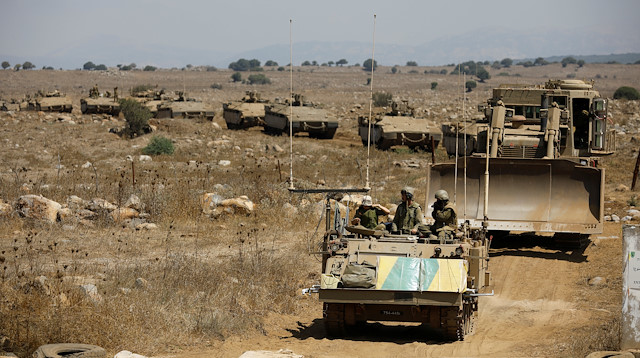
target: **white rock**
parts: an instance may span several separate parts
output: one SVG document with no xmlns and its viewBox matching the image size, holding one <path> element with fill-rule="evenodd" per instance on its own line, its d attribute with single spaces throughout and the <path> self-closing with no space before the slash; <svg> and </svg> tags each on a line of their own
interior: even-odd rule
<svg viewBox="0 0 640 358">
<path fill-rule="evenodd" d="M 142 211 L 143 209 L 143 205 L 139 197 L 134 194 L 132 194 L 128 199 L 124 205 L 126 208 L 130 208 L 134 209 L 138 211 Z"/>
<path fill-rule="evenodd" d="M 99 293 L 97 287 L 93 284 L 88 283 L 83 285 L 78 286 L 80 292 L 85 295 L 85 297 L 89 299 L 95 303 L 99 303 L 102 302 L 102 297 Z"/>
<path fill-rule="evenodd" d="M 631 216 L 625 216 L 620 220 L 623 222 L 628 222 L 632 220 L 634 218 Z"/>
<path fill-rule="evenodd" d="M 218 163 L 219 166 L 230 166 L 231 164 L 232 163 L 228 160 L 220 160 Z"/>
<path fill-rule="evenodd" d="M 98 198 L 94 198 L 87 204 L 86 208 L 92 211 L 98 211 L 103 210 L 112 211 L 118 208 L 117 207 L 117 206 L 109 202 L 104 199 Z"/>
<path fill-rule="evenodd" d="M 225 210 L 226 212 L 231 213 L 245 214 L 247 215 L 254 211 L 254 204 L 249 200 L 247 196 L 241 196 L 237 198 L 228 199 L 224 200 L 220 203 L 220 206 L 226 209 L 232 209 L 230 210 Z"/>
<path fill-rule="evenodd" d="M 58 216 L 58 212 L 62 207 L 62 205 L 54 201 L 38 195 L 25 195 L 18 198 L 15 205 L 15 209 L 21 216 L 46 221 L 52 223 L 56 222 Z"/>
<path fill-rule="evenodd" d="M 640 216 L 640 210 L 634 209 L 629 209 L 628 211 L 627 209 L 627 214 L 636 218 Z"/>
<path fill-rule="evenodd" d="M 81 166 L 84 169 L 90 168 L 92 165 L 92 163 L 87 161 L 86 163 Z"/>
<path fill-rule="evenodd" d="M 212 127 L 216 130 L 220 130 L 221 128 L 221 127 L 218 123 L 214 122 L 212 122 Z"/>
<path fill-rule="evenodd" d="M 156 224 L 152 223 L 143 223 L 136 225 L 135 229 L 138 230 L 155 230 L 159 227 Z"/>
<path fill-rule="evenodd" d="M 152 161 L 152 157 L 148 155 L 140 155 L 138 159 L 141 162 L 148 162 Z"/>
<path fill-rule="evenodd" d="M 114 358 L 146 358 L 148 357 L 139 354 L 133 353 L 129 351 L 125 350 L 119 352 L 114 355 Z"/>
<path fill-rule="evenodd" d="M 615 214 L 612 214 L 611 216 L 611 220 L 614 222 L 620 222 L 620 217 Z"/>
<path fill-rule="evenodd" d="M 304 356 L 293 353 L 291 350 L 285 349 L 281 349 L 277 351 L 268 351 L 264 350 L 256 351 L 247 351 L 242 354 L 239 358 L 304 358 Z"/>
</svg>

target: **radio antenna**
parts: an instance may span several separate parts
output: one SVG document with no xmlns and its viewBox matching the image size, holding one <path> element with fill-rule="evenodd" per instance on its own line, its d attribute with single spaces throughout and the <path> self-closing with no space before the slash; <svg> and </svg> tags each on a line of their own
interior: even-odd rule
<svg viewBox="0 0 640 358">
<path fill-rule="evenodd" d="M 367 149 L 366 179 L 365 188 L 369 189 L 370 187 L 369 175 L 370 165 L 370 155 L 371 139 L 372 117 L 373 95 L 373 77 L 375 66 L 375 38 L 376 18 L 376 14 L 374 14 L 373 39 L 371 63 L 370 91 L 369 112 L 368 126 Z"/>
<path fill-rule="evenodd" d="M 294 189 L 293 174 L 293 145 L 292 147 L 293 139 L 292 125 L 293 113 L 293 73 L 292 50 L 292 19 L 290 19 L 290 95 L 289 99 L 290 109 L 290 113 L 288 123 L 289 128 L 290 146 L 290 168 L 289 189 Z"/>
</svg>

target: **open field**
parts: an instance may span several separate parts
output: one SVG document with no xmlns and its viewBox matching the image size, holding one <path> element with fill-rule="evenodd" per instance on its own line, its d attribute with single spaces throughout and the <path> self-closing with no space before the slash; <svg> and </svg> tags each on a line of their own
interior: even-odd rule
<svg viewBox="0 0 640 358">
<path fill-rule="evenodd" d="M 41 343 L 77 342 L 101 345 L 111 354 L 124 349 L 145 355 L 187 357 L 223 356 L 236 357 L 248 350 L 287 348 L 306 357 L 430 356 L 583 356 L 592 350 L 616 350 L 621 301 L 621 223 L 606 223 L 604 233 L 596 236 L 585 250 L 559 251 L 543 236 L 496 243 L 491 251 L 496 297 L 482 297 L 476 333 L 464 342 L 444 342 L 413 326 L 370 324 L 363 333 L 349 339 L 326 339 L 322 322 L 322 306 L 315 297 L 300 297 L 300 290 L 319 282 L 320 261 L 309 253 L 321 238 L 323 224 L 319 224 L 322 196 L 295 196 L 286 191 L 290 160 L 288 138 L 270 136 L 255 128 L 244 131 L 228 131 L 221 116 L 223 102 L 239 99 L 248 90 L 257 88 L 265 99 L 288 97 L 290 72 L 264 71 L 272 85 L 252 86 L 230 82 L 231 71 L 213 71 L 99 72 L 77 71 L 0 71 L 0 99 L 21 98 L 23 94 L 58 89 L 74 98 L 73 122 L 57 120 L 57 115 L 32 112 L 0 113 L 0 202 L 14 203 L 22 194 L 38 194 L 71 208 L 79 203 L 72 195 L 86 202 L 98 197 L 122 208 L 134 193 L 144 217 L 133 223 L 97 210 L 93 218 L 70 217 L 54 223 L 8 215 L 0 218 L 0 349 L 28 357 Z M 357 68 L 304 67 L 293 71 L 294 90 L 338 115 L 340 128 L 333 140 L 314 140 L 303 135 L 293 138 L 293 173 L 298 186 L 364 186 L 367 155 L 357 134 L 357 115 L 368 113 L 368 74 Z M 594 87 L 609 98 L 620 85 L 640 87 L 640 65 L 586 65 L 582 67 L 554 65 L 526 68 L 519 66 L 491 72 L 492 78 L 463 98 L 461 77 L 422 73 L 426 70 L 446 68 L 402 67 L 399 74 L 390 74 L 390 68 L 380 67 L 374 78 L 374 91 L 386 91 L 408 100 L 422 115 L 441 123 L 476 114 L 476 105 L 490 96 L 490 89 L 501 83 L 543 83 L 549 78 L 598 78 Z M 80 115 L 79 102 L 96 83 L 103 92 L 117 86 L 122 93 L 139 84 L 150 84 L 171 91 L 184 90 L 216 108 L 215 120 L 152 120 L 157 133 L 173 140 L 177 151 L 142 163 L 137 159 L 152 134 L 129 140 L 108 132 L 110 128 L 125 126 L 123 120 L 101 115 Z M 618 187 L 629 186 L 639 145 L 640 102 L 611 101 L 612 120 L 619 131 L 617 153 L 601 161 L 606 171 L 605 213 L 626 216 L 638 193 Z M 371 179 L 373 200 L 387 206 L 399 200 L 399 189 L 408 185 L 417 188 L 415 197 L 424 202 L 428 154 L 400 150 L 385 152 L 371 151 Z M 211 217 L 202 213 L 202 194 L 215 192 L 224 199 L 246 195 L 256 206 L 250 215 L 237 212 Z M 142 222 L 157 224 L 157 229 L 134 228 Z M 447 160 L 444 149 L 438 149 L 437 161 Z M 417 162 L 420 168 L 402 166 L 403 161 Z M 604 279 L 599 285 L 588 284 L 596 276 Z M 438 82 L 437 91 L 429 90 L 433 81 Z"/>
</svg>

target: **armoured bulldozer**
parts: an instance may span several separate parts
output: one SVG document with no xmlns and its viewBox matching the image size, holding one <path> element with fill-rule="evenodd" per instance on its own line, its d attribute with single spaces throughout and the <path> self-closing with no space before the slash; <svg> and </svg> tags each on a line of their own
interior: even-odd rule
<svg viewBox="0 0 640 358">
<path fill-rule="evenodd" d="M 157 106 L 157 118 L 204 118 L 212 120 L 215 114 L 212 108 L 204 104 L 204 103 L 193 98 L 188 98 L 185 93 L 181 91 L 177 91 L 178 99 L 171 101 L 164 101 Z"/>
<path fill-rule="evenodd" d="M 265 104 L 267 101 L 261 99 L 260 93 L 253 91 L 247 91 L 245 96 L 239 101 L 234 101 L 223 104 L 223 115 L 228 129 L 245 129 L 251 127 L 264 125 L 265 109 Z"/>
<path fill-rule="evenodd" d="M 292 103 L 277 104 L 265 106 L 265 131 L 274 134 L 291 133 L 307 132 L 310 138 L 329 139 L 333 138 L 338 127 L 338 123 L 337 118 L 326 110 L 305 101 L 303 96 L 295 93 Z"/>
<path fill-rule="evenodd" d="M 100 94 L 96 86 L 91 89 L 89 97 L 83 98 L 80 100 L 81 104 L 81 112 L 84 114 L 99 114 L 103 113 L 117 116 L 120 111 L 120 105 L 118 99 L 110 93 L 106 94 Z M 116 93 L 117 89 L 113 91 Z"/>
<path fill-rule="evenodd" d="M 385 114 L 375 116 L 370 126 L 368 117 L 362 116 L 358 118 L 359 133 L 365 147 L 368 143 L 368 134 L 371 133 L 370 143 L 383 150 L 395 145 L 405 145 L 413 149 L 421 148 L 432 153 L 442 139 L 442 132 L 434 122 L 424 118 L 419 118 L 415 117 L 414 109 L 410 107 L 407 100 L 400 101 L 396 100 L 391 102 L 391 111 Z"/>
<path fill-rule="evenodd" d="M 54 91 L 46 92 L 39 91 L 36 96 L 34 101 L 35 107 L 34 109 L 38 111 L 51 112 L 66 112 L 70 113 L 72 110 L 72 102 L 71 98 L 65 95 L 57 90 Z"/>
<path fill-rule="evenodd" d="M 551 80 L 542 85 L 527 86 L 519 85 L 503 85 L 493 90 L 493 97 L 478 108 L 485 115 L 482 120 L 443 125 L 444 145 L 449 155 L 457 154 L 467 158 L 457 158 L 457 163 L 437 164 L 431 168 L 430 194 L 441 188 L 457 193 L 456 203 L 460 220 L 468 219 L 473 227 L 486 217 L 489 230 L 505 232 L 523 232 L 552 233 L 557 237 L 573 240 L 602 232 L 603 224 L 604 169 L 597 167 L 600 156 L 612 154 L 615 148 L 615 133 L 608 129 L 607 102 L 593 87 L 593 83 L 576 80 Z M 482 206 L 482 198 L 486 195 L 492 205 L 488 210 Z M 488 166 L 485 160 L 489 156 Z"/>
<path fill-rule="evenodd" d="M 323 320 L 328 336 L 339 337 L 352 332 L 367 321 L 422 323 L 449 340 L 461 340 L 473 333 L 478 311 L 478 296 L 491 295 L 485 292 L 491 283 L 491 275 L 488 269 L 488 249 L 490 241 L 483 230 L 461 230 L 446 237 L 436 238 L 432 235 L 395 235 L 385 231 L 368 230 L 361 226 L 330 229 L 330 219 L 326 221 L 327 230 L 322 245 L 322 271 L 320 284 L 313 287 L 310 291 L 319 293 L 319 299 L 323 304 Z M 330 218 L 330 203 L 327 199 L 326 217 Z"/>
</svg>

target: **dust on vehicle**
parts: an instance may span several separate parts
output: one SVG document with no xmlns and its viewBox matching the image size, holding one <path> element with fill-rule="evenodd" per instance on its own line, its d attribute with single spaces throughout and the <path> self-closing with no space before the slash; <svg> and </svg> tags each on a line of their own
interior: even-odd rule
<svg viewBox="0 0 640 358">
<path fill-rule="evenodd" d="M 287 134 L 291 132 L 294 134 L 302 132 L 308 133 L 310 138 L 329 139 L 333 138 L 338 128 L 338 122 L 336 117 L 328 111 L 310 102 L 305 102 L 304 97 L 299 94 L 295 94 L 291 103 L 274 104 L 265 106 L 265 131 L 271 133 L 279 135 L 283 133 Z"/>
<path fill-rule="evenodd" d="M 215 113 L 211 107 L 194 98 L 188 97 L 184 91 L 176 91 L 177 98 L 173 100 L 165 100 L 157 105 L 157 113 L 156 118 L 205 118 L 209 120 L 213 120 Z"/>
<path fill-rule="evenodd" d="M 244 97 L 239 101 L 233 101 L 223 104 L 223 116 L 228 129 L 244 129 L 256 126 L 264 126 L 265 109 L 265 105 L 268 101 L 261 99 L 260 93 L 255 91 L 247 91 Z"/>
</svg>

